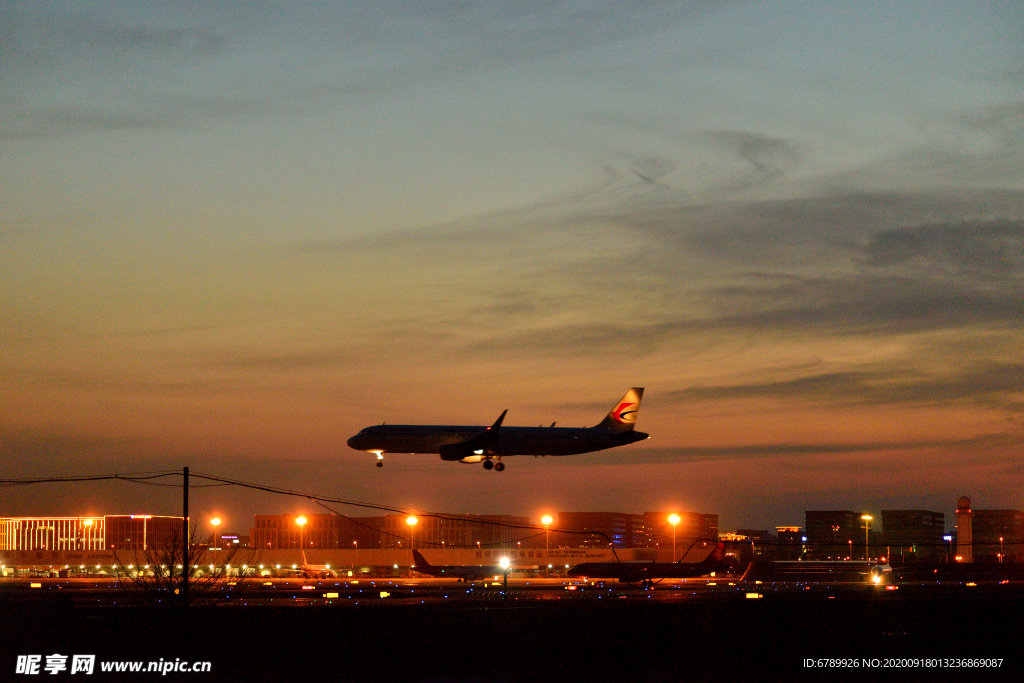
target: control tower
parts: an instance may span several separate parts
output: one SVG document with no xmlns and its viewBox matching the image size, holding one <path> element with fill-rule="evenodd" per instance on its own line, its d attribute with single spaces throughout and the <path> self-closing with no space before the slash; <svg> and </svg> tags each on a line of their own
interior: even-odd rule
<svg viewBox="0 0 1024 683">
<path fill-rule="evenodd" d="M 957 561 L 964 563 L 973 563 L 973 541 L 971 499 L 967 496 L 961 496 L 958 501 L 958 506 L 956 511 L 957 523 Z"/>
</svg>

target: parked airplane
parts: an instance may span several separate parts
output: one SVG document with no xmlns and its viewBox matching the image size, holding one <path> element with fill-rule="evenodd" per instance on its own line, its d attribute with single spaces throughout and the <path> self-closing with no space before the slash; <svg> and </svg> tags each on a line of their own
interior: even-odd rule
<svg viewBox="0 0 1024 683">
<path fill-rule="evenodd" d="M 448 565 L 436 566 L 430 564 L 421 554 L 418 550 L 412 549 L 414 561 L 412 569 L 430 576 L 446 578 L 457 578 L 470 581 L 479 580 L 503 575 L 510 570 L 506 566 Z"/>
<path fill-rule="evenodd" d="M 287 570 L 289 573 L 306 578 L 336 578 L 338 574 L 327 565 L 313 565 L 308 563 L 304 549 L 301 551 L 302 563 L 301 567 L 293 569 Z"/>
<path fill-rule="evenodd" d="M 725 557 L 725 542 L 718 542 L 710 554 L 703 561 L 694 563 L 672 562 L 608 562 L 582 563 L 570 568 L 567 574 L 572 577 L 607 579 L 617 579 L 625 583 L 643 582 L 645 586 L 650 586 L 655 578 L 685 578 L 703 576 L 727 568 Z"/>
<path fill-rule="evenodd" d="M 649 438 L 645 433 L 633 431 L 644 388 L 631 388 L 598 425 L 588 428 L 545 427 L 502 427 L 507 408 L 491 426 L 378 425 L 365 428 L 346 442 L 351 448 L 377 454 L 377 467 L 382 467 L 383 453 L 439 453 L 442 460 L 469 463 L 483 462 L 484 469 L 504 470 L 501 457 L 514 455 L 557 456 L 591 452 L 629 444 Z"/>
</svg>

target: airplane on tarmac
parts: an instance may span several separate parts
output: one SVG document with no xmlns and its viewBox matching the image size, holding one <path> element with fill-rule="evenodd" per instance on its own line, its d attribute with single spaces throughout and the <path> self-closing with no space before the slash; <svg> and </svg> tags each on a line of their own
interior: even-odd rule
<svg viewBox="0 0 1024 683">
<path fill-rule="evenodd" d="M 302 564 L 299 568 L 287 570 L 290 573 L 303 578 L 336 578 L 338 574 L 327 565 L 313 565 L 308 563 L 304 549 L 301 552 L 302 560 Z"/>
<path fill-rule="evenodd" d="M 482 462 L 485 469 L 503 471 L 502 457 L 515 455 L 558 456 L 591 452 L 629 444 L 649 438 L 648 434 L 634 430 L 644 388 L 634 387 L 628 391 L 599 424 L 589 428 L 558 428 L 554 423 L 549 427 L 502 427 L 507 408 L 491 426 L 391 425 L 383 424 L 365 428 L 347 441 L 350 448 L 377 454 L 377 467 L 383 466 L 383 453 L 419 453 L 440 454 L 441 460 L 468 463 Z"/>
<path fill-rule="evenodd" d="M 509 571 L 509 567 L 503 566 L 450 565 L 435 566 L 430 564 L 421 554 L 418 550 L 413 549 L 412 552 L 414 560 L 413 569 L 418 572 L 426 574 L 430 576 L 446 578 L 458 578 L 464 581 L 475 581 L 502 575 Z"/>
<path fill-rule="evenodd" d="M 568 576 L 582 578 L 615 579 L 627 583 L 641 582 L 646 587 L 653 585 L 652 579 L 661 578 L 688 578 L 706 575 L 727 568 L 728 565 L 725 560 L 725 542 L 718 542 L 710 554 L 703 561 L 694 563 L 672 562 L 607 562 L 581 563 L 568 569 Z"/>
</svg>

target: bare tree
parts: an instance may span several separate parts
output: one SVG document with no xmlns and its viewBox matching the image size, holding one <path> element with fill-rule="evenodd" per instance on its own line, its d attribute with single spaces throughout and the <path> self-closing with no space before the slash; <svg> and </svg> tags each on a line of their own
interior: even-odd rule
<svg viewBox="0 0 1024 683">
<path fill-rule="evenodd" d="M 189 534 L 188 551 L 184 550 L 181 539 L 182 529 L 177 529 L 162 541 L 151 545 L 142 551 L 113 551 L 118 571 L 126 580 L 119 581 L 119 585 L 143 602 L 179 606 L 215 604 L 228 600 L 230 596 L 225 580 L 229 578 L 229 568 L 237 567 L 235 560 L 243 549 L 232 548 L 219 564 L 209 564 L 209 548 L 196 542 L 197 527 L 192 527 Z M 250 578 L 243 569 L 231 587 L 235 588 L 244 587 Z M 246 565 L 252 565 L 258 558 L 246 557 Z M 257 551 L 249 550 L 249 556 Z"/>
</svg>

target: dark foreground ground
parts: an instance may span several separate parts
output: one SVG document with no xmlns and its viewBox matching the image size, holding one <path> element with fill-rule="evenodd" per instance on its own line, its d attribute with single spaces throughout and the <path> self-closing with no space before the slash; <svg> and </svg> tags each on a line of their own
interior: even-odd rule
<svg viewBox="0 0 1024 683">
<path fill-rule="evenodd" d="M 902 586 L 898 591 L 820 586 L 771 590 L 764 585 L 762 599 L 747 599 L 744 589 L 646 600 L 636 592 L 620 599 L 614 590 L 602 599 L 502 599 L 417 602 L 411 599 L 341 604 L 292 603 L 180 608 L 146 605 L 89 604 L 82 600 L 24 599 L 9 593 L 0 603 L 0 680 L 375 681 L 593 681 L 1024 680 L 1024 585 L 1023 584 Z M 15 672 L 18 655 L 56 655 L 95 654 L 98 661 L 210 661 L 209 673 L 101 673 L 98 663 L 93 676 L 67 671 L 26 675 Z"/>
</svg>

